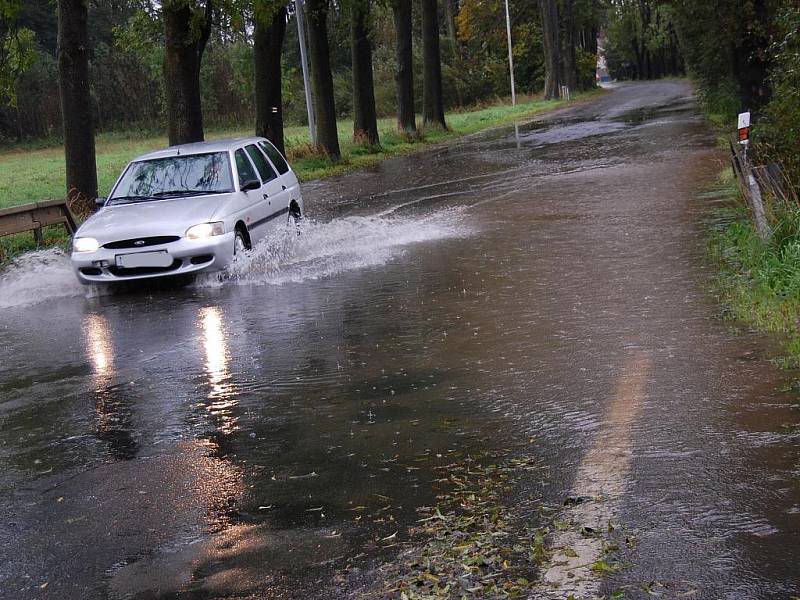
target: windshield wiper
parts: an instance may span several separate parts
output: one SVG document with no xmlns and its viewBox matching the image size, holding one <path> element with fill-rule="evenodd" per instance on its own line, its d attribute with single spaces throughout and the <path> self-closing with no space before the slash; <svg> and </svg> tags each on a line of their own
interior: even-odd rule
<svg viewBox="0 0 800 600">
<path fill-rule="evenodd" d="M 191 196 L 226 193 L 222 191 L 216 190 L 183 189 L 185 190 L 170 190 L 158 192 L 154 194 L 155 197 L 162 198 L 169 196 Z"/>
<path fill-rule="evenodd" d="M 155 200 L 159 200 L 160 198 L 156 196 L 140 195 L 130 195 L 128 196 L 120 196 L 109 199 L 109 203 L 112 204 L 118 201 L 124 201 L 121 203 L 128 203 L 143 202 Z"/>
</svg>

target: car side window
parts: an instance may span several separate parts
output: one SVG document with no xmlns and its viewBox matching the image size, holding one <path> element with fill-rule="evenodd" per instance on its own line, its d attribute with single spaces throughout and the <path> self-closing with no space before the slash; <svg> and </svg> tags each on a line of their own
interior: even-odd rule
<svg viewBox="0 0 800 600">
<path fill-rule="evenodd" d="M 264 156 L 264 154 L 253 144 L 246 146 L 246 150 L 256 167 L 256 168 L 261 176 L 261 180 L 265 183 L 274 179 L 278 176 L 277 175 Z"/>
<path fill-rule="evenodd" d="M 280 174 L 283 175 L 289 171 L 289 165 L 281 154 L 271 143 L 262 141 L 258 144 L 264 151 L 275 166 Z"/>
<path fill-rule="evenodd" d="M 235 158 L 240 187 L 245 182 L 249 180 L 259 180 L 243 149 L 238 149 L 235 153 Z"/>
</svg>

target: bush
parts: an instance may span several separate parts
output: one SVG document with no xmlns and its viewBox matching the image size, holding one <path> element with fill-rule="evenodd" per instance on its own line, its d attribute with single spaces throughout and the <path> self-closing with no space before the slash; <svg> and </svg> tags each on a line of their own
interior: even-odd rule
<svg viewBox="0 0 800 600">
<path fill-rule="evenodd" d="M 774 63 L 771 78 L 773 98 L 764 111 L 763 118 L 756 130 L 756 139 L 760 157 L 766 161 L 777 161 L 782 163 L 795 188 L 800 188 L 800 7 L 792 7 L 784 10 L 779 21 L 781 25 L 781 33 L 772 48 Z"/>
</svg>

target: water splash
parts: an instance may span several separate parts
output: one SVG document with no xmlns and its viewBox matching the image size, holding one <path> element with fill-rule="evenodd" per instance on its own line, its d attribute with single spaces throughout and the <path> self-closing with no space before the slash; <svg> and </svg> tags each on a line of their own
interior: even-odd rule
<svg viewBox="0 0 800 600">
<path fill-rule="evenodd" d="M 226 274 L 213 273 L 199 277 L 196 284 L 202 288 L 235 284 L 254 285 L 272 285 L 324 278 L 345 271 L 383 264 L 402 253 L 409 244 L 463 236 L 470 233 L 457 209 L 419 217 L 365 216 L 340 218 L 325 224 L 306 219 L 302 224 L 298 235 L 292 230 L 273 236 L 240 260 Z M 108 293 L 112 290 L 103 286 L 83 286 L 77 281 L 70 264 L 69 256 L 58 248 L 27 253 L 16 259 L 0 274 L 0 309 L 30 306 L 55 299 L 71 297 L 93 297 Z"/>
<path fill-rule="evenodd" d="M 92 293 L 91 289 L 80 284 L 73 273 L 68 256 L 61 249 L 49 249 L 27 253 L 15 259 L 4 271 L 0 271 L 0 309 L 20 307 L 34 305 L 49 300 L 60 298 L 86 295 Z"/>
<path fill-rule="evenodd" d="M 384 264 L 402 253 L 407 246 L 423 242 L 464 236 L 470 234 L 457 209 L 420 217 L 362 216 L 340 218 L 325 224 L 307 220 L 300 226 L 299 236 L 290 230 L 259 245 L 230 269 L 228 280 L 249 285 L 272 285 L 324 278 L 346 271 Z M 212 279 L 200 285 L 215 285 Z"/>
</svg>

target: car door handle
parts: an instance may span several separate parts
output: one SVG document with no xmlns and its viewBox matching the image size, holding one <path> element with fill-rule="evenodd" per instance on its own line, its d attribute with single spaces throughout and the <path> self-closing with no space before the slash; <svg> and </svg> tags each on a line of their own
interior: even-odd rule
<svg viewBox="0 0 800 600">
<path fill-rule="evenodd" d="M 288 188 L 284 185 L 282 185 L 282 190 L 286 191 L 285 190 Z"/>
<path fill-rule="evenodd" d="M 263 196 L 264 199 L 268 199 L 269 195 L 266 193 L 264 193 Z"/>
</svg>

